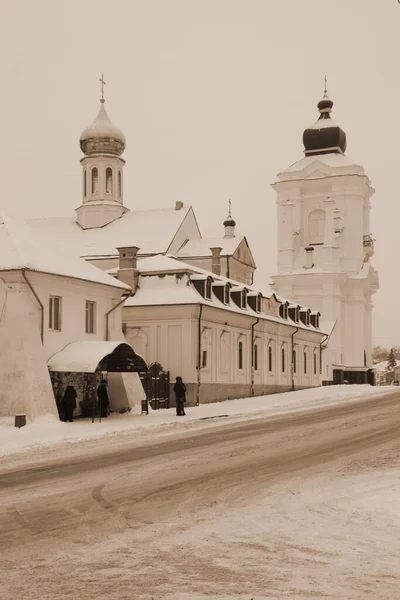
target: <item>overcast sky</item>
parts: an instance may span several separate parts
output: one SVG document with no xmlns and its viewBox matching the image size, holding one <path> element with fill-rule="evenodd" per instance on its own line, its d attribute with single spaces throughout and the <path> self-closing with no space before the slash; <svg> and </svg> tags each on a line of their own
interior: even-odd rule
<svg viewBox="0 0 400 600">
<path fill-rule="evenodd" d="M 400 103 L 400 5 L 397 0 L 28 0 L 0 0 L 0 59 L 2 128 L 0 133 L 1 185 L 0 209 L 28 216 L 64 215 L 72 212 L 81 202 L 80 132 L 95 118 L 99 105 L 101 72 L 106 77 L 106 108 L 112 120 L 126 134 L 125 202 L 129 208 L 172 207 L 177 199 L 194 207 L 203 236 L 221 235 L 230 197 L 238 231 L 247 235 L 258 265 L 257 282 L 261 283 L 276 271 L 276 221 L 275 194 L 270 186 L 279 172 L 303 156 L 302 133 L 318 116 L 316 105 L 323 93 L 325 73 L 328 77 L 328 92 L 334 102 L 333 119 L 347 132 L 347 155 L 364 166 L 375 188 L 371 225 L 376 251 L 373 262 L 379 273 L 381 290 L 375 295 L 374 342 L 386 346 L 400 344 L 399 291 L 400 270 L 396 252 L 400 245 L 400 159 L 398 107 Z"/>
</svg>

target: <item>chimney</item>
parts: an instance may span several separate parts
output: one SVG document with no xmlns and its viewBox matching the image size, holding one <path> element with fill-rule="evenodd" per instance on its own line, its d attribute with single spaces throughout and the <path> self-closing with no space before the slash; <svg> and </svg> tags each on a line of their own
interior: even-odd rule
<svg viewBox="0 0 400 600">
<path fill-rule="evenodd" d="M 310 247 L 306 247 L 305 250 L 306 255 L 305 256 L 305 263 L 304 268 L 306 269 L 310 269 L 314 266 L 313 259 L 313 253 L 314 249 L 311 245 Z"/>
<path fill-rule="evenodd" d="M 119 254 L 119 258 L 118 279 L 132 288 L 132 291 L 136 291 L 138 278 L 137 261 L 137 254 L 140 248 L 133 246 L 128 247 L 121 247 L 117 248 Z"/>
<path fill-rule="evenodd" d="M 175 204 L 175 210 L 177 211 L 182 209 L 184 205 L 183 202 L 179 201 L 176 201 Z"/>
<path fill-rule="evenodd" d="M 211 247 L 210 249 L 212 253 L 212 272 L 216 275 L 220 275 L 221 273 L 221 254 L 222 248 L 220 247 Z"/>
</svg>

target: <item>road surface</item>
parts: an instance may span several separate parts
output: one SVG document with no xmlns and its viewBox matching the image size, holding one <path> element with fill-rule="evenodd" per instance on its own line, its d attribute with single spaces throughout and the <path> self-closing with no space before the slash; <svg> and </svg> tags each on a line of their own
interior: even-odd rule
<svg viewBox="0 0 400 600">
<path fill-rule="evenodd" d="M 369 597 L 368 569 L 361 569 L 346 583 L 347 571 L 336 561 L 335 554 L 345 560 L 346 530 L 342 522 L 342 541 L 338 540 L 331 558 L 325 556 L 321 576 L 334 572 L 343 577 L 339 595 L 337 583 L 323 586 L 316 576 L 322 559 L 313 557 L 313 549 L 300 544 L 297 538 L 300 520 L 309 518 L 314 489 L 322 491 L 350 476 L 367 473 L 372 470 L 397 468 L 400 463 L 400 394 L 395 392 L 390 396 L 350 402 L 328 408 L 232 423 L 227 420 L 206 428 L 190 427 L 181 432 L 150 433 L 147 439 L 139 441 L 124 439 L 109 446 L 106 440 L 72 446 L 64 445 L 60 451 L 25 457 L 27 461 L 0 466 L 0 599 L 5 600 L 106 599 L 111 600 L 144 599 L 263 598 L 354 598 Z M 374 594 L 374 598 L 400 598 L 400 574 L 387 563 L 384 584 Z M 324 531 L 331 532 L 335 519 L 335 505 L 324 517 Z M 334 492 L 323 503 L 331 504 Z M 310 507 L 304 500 L 307 491 Z M 298 493 L 298 503 L 291 499 Z"/>
</svg>

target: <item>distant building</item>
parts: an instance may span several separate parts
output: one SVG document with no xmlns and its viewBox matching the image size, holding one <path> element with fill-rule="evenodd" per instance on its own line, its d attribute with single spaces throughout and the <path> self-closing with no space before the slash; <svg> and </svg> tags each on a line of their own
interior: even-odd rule
<svg viewBox="0 0 400 600">
<path fill-rule="evenodd" d="M 372 364 L 372 297 L 379 287 L 378 276 L 370 262 L 374 247 L 370 226 L 370 200 L 374 191 L 362 167 L 346 157 L 346 134 L 331 119 L 332 103 L 326 92 L 318 105 L 319 119 L 304 131 L 303 138 L 306 156 L 280 173 L 273 187 L 277 193 L 278 227 L 278 273 L 273 277 L 276 293 L 320 312 L 326 329 L 330 329 L 331 333 L 322 374 L 324 380 L 336 383 L 363 383 L 370 380 Z"/>
</svg>

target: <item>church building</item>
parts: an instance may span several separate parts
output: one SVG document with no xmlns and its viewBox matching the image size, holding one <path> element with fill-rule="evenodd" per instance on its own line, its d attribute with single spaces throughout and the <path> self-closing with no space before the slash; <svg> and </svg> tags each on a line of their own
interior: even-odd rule
<svg viewBox="0 0 400 600">
<path fill-rule="evenodd" d="M 319 119 L 304 131 L 303 140 L 306 156 L 280 173 L 273 187 L 277 194 L 278 272 L 273 278 L 276 293 L 320 312 L 323 316 L 324 326 L 330 333 L 323 371 L 323 380 L 335 383 L 367 383 L 370 379 L 372 340 L 372 297 L 379 287 L 378 276 L 370 261 L 375 249 L 370 226 L 371 198 L 374 191 L 363 167 L 346 156 L 346 134 L 331 118 L 333 103 L 329 98 L 326 91 L 318 105 Z"/>
<path fill-rule="evenodd" d="M 254 286 L 255 262 L 246 237 L 237 233 L 230 206 L 219 237 L 202 238 L 193 209 L 178 201 L 170 209 L 129 209 L 124 200 L 125 136 L 109 119 L 102 96 L 97 118 L 80 136 L 82 180 L 81 200 L 74 216 L 35 218 L 24 221 L 22 236 L 32 253 L 42 244 L 41 258 L 47 257 L 37 268 L 34 261 L 17 263 L 26 304 L 31 305 L 28 336 L 33 339 L 36 350 L 41 339 L 45 352 L 36 352 L 36 370 L 41 363 L 42 388 L 49 385 L 43 379 L 48 371 L 53 388 L 74 376 L 74 371 L 95 373 L 97 379 L 111 364 L 116 372 L 111 377 L 111 408 L 131 407 L 140 395 L 137 388 L 139 370 L 155 364 L 170 375 L 170 395 L 176 375 L 183 377 L 188 389 L 188 404 L 195 404 L 321 385 L 323 357 L 328 336 L 320 318 L 321 309 L 301 300 L 289 301 L 293 296 L 282 289 L 277 294 L 267 286 Z M 12 245 L 3 226 L 3 238 L 10 257 L 0 268 L 4 272 L 13 266 Z M 43 276 L 33 275 L 39 294 L 22 278 L 27 268 L 43 272 Z M 9 334 L 19 318 L 15 308 L 7 330 Z M 83 396 L 94 386 L 87 377 L 81 391 Z M 52 315 L 55 297 L 57 301 L 56 327 Z M 2 354 L 8 342 L 3 335 L 0 341 Z M 68 271 L 62 269 L 64 259 L 68 261 Z M 10 366 L 7 382 L 11 381 L 13 372 Z M 82 397 L 83 410 L 89 399 Z M 53 258 L 46 249 L 55 248 Z M 56 381 L 56 374 L 68 373 Z M 103 356 L 107 347 L 111 355 Z"/>
</svg>

